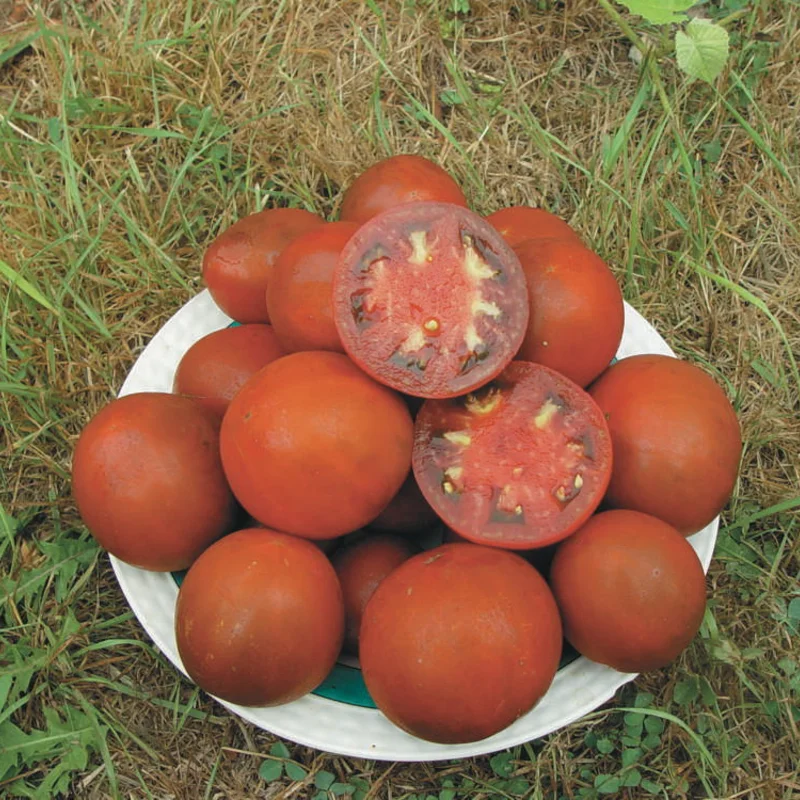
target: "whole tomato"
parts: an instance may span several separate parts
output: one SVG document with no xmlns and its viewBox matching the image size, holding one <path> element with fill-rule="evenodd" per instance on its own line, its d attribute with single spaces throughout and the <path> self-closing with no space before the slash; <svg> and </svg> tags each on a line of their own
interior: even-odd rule
<svg viewBox="0 0 800 800">
<path fill-rule="evenodd" d="M 549 580 L 562 616 L 566 638 L 584 656 L 624 672 L 642 672 L 660 668 L 672 661 L 686 648 L 698 631 L 703 618 L 706 601 L 705 578 L 701 563 L 688 541 L 673 527 L 653 517 L 634 511 L 616 510 L 598 514 L 558 548 L 552 563 Z"/>
<path fill-rule="evenodd" d="M 246 324 L 215 331 L 206 335 L 190 346 L 179 363 L 174 379 L 173 392 L 191 397 L 221 418 L 224 414 L 231 400 L 249 377 L 270 362 L 285 354 L 271 326 L 264 324 Z"/>
<path fill-rule="evenodd" d="M 332 668 L 340 650 L 344 627 L 344 609 L 339 581 L 327 557 L 309 541 L 267 529 L 245 529 L 229 535 L 206 550 L 190 568 L 181 586 L 176 607 L 175 630 L 179 654 L 189 676 L 204 690 L 224 700 L 246 706 L 270 706 L 291 702 L 318 687 Z"/>
<path fill-rule="evenodd" d="M 208 545 L 229 530 L 234 523 L 237 507 L 223 473 L 219 452 L 219 423 L 215 416 L 189 398 L 156 392 L 133 394 L 111 401 L 86 425 L 75 447 L 72 465 L 72 490 L 79 511 L 90 532 L 105 549 L 121 560 L 146 570 L 175 571 L 187 568 Z"/>
<path fill-rule="evenodd" d="M 359 540 L 343 545 L 330 558 L 341 584 L 345 607 L 345 628 L 344 651 L 355 655 L 359 653 L 359 633 L 365 607 L 377 587 L 383 579 L 418 550 L 412 543 L 402 537 L 385 534 L 369 534 Z"/>
<path fill-rule="evenodd" d="M 224 418 L 221 433 L 221 453 L 225 471 L 235 495 L 248 512 L 268 526 L 314 539 L 333 538 L 365 526 L 386 506 L 402 485 L 410 468 L 413 425 L 408 409 L 400 396 L 366 376 L 343 354 L 318 351 L 295 353 L 272 362 L 249 380 L 234 398 Z"/>
<path fill-rule="evenodd" d="M 257 323 L 270 322 L 266 304 L 266 293 L 275 261 L 286 246 L 300 235 L 325 222 L 320 217 L 305 210 L 280 208 L 263 210 L 240 219 L 220 234 L 205 251 L 202 267 L 203 278 L 216 304 L 231 318 L 242 323 Z"/>
<path fill-rule="evenodd" d="M 332 277 L 339 256 L 346 243 L 358 229 L 357 224 L 346 222 L 333 222 L 314 228 L 296 239 L 283 251 L 276 261 L 267 292 L 267 307 L 276 335 L 288 352 L 307 350 L 328 350 L 344 352 L 333 318 L 332 305 Z"/>
<path fill-rule="evenodd" d="M 608 367 L 620 344 L 624 326 L 624 304 L 621 291 L 612 272 L 603 260 L 576 239 L 551 239 L 528 240 L 515 248 L 526 278 L 530 308 L 528 328 L 517 358 L 542 364 L 560 372 L 582 387 L 586 386 Z"/>
<path fill-rule="evenodd" d="M 487 216 L 486 220 L 494 226 L 506 240 L 511 247 L 515 248 L 527 240 L 549 238 L 562 238 L 579 242 L 582 241 L 577 233 L 569 224 L 559 217 L 543 209 L 526 206 L 511 206 L 499 210 Z"/>
<path fill-rule="evenodd" d="M 463 193 L 452 177 L 439 166 L 425 158 L 414 155 L 398 155 L 379 161 L 361 174 L 345 192 L 341 206 L 340 219 L 360 225 L 377 215 L 400 204 L 423 201 L 434 201 L 466 206 L 467 202 Z"/>
<path fill-rule="evenodd" d="M 546 692 L 556 673 L 562 647 L 561 621 L 552 595 L 540 573 L 518 556 L 506 551 L 469 544 L 448 544 L 422 553 L 403 563 L 381 582 L 365 608 L 360 635 L 360 659 L 365 683 L 378 708 L 394 723 L 414 736 L 441 743 L 459 743 L 481 740 L 501 730 L 529 711 Z"/>
<path fill-rule="evenodd" d="M 604 413 L 608 424 L 615 459 L 605 502 L 612 507 L 636 510 L 661 518 L 686 535 L 697 532 L 711 522 L 727 503 L 736 481 L 742 446 L 740 426 L 736 415 L 724 392 L 712 378 L 693 364 L 666 356 L 650 354 L 628 357 L 610 366 L 590 388 L 589 392 Z"/>
</svg>

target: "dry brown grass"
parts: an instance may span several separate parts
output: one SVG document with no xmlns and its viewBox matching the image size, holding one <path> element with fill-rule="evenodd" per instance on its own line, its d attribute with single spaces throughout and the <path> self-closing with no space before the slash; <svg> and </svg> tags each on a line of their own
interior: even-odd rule
<svg viewBox="0 0 800 800">
<path fill-rule="evenodd" d="M 392 152 L 416 152 L 434 158 L 457 178 L 480 213 L 513 203 L 542 204 L 570 219 L 617 272 L 628 298 L 682 355 L 703 363 L 729 390 L 739 410 L 746 443 L 739 486 L 724 521 L 758 566 L 748 571 L 737 556 L 722 552 L 709 573 L 718 637 L 698 640 L 674 667 L 638 679 L 636 687 L 699 730 L 721 771 L 710 779 L 719 797 L 776 800 L 800 796 L 798 722 L 791 710 L 800 700 L 779 660 L 797 657 L 797 637 L 780 618 L 798 587 L 797 517 L 792 510 L 735 527 L 757 510 L 800 496 L 800 389 L 788 355 L 800 358 L 800 108 L 800 10 L 795 3 L 765 1 L 741 23 L 733 66 L 754 96 L 748 103 L 728 74 L 719 89 L 685 83 L 666 61 L 661 72 L 674 114 L 669 119 L 653 90 L 634 121 L 618 160 L 606 168 L 604 150 L 620 128 L 642 81 L 628 42 L 591 0 L 556 3 L 471 1 L 471 13 L 455 18 L 444 0 L 380 3 L 381 13 L 356 0 L 193 3 L 187 24 L 188 3 L 98 1 L 43 4 L 9 28 L 10 10 L 0 9 L 0 50 L 43 28 L 47 34 L 0 67 L 0 256 L 60 310 L 59 318 L 0 278 L 3 348 L 0 379 L 23 389 L 2 392 L 0 502 L 23 526 L 1 563 L 12 588 L 44 560 L 38 545 L 82 530 L 68 488 L 69 453 L 81 425 L 112 396 L 149 337 L 196 291 L 202 250 L 220 228 L 263 205 L 293 203 L 335 216 L 341 191 L 367 165 Z M 37 694 L 15 716 L 24 729 L 41 726 L 43 707 L 64 703 L 64 690 L 80 690 L 116 733 L 107 739 L 122 797 L 305 798 L 314 794 L 309 783 L 264 784 L 255 772 L 273 737 L 237 720 L 194 691 L 152 647 L 130 614 L 101 629 L 128 609 L 103 558 L 88 563 L 86 580 L 61 603 L 47 595 L 8 604 L 22 629 L 5 631 L 6 644 L 45 647 L 68 605 L 81 625 L 37 674 Z M 604 756 L 583 742 L 589 728 L 613 738 L 623 724 L 614 701 L 603 714 L 571 726 L 518 753 L 517 774 L 530 780 L 537 797 L 577 797 L 590 782 L 580 770 L 612 774 L 619 769 L 619 751 Z M 293 748 L 294 759 L 346 779 L 363 775 L 375 799 L 439 792 L 443 778 L 477 783 L 462 796 L 492 797 L 494 776 L 486 758 L 440 765 L 372 763 Z M 699 779 L 702 762 L 679 727 L 668 725 L 660 748 L 648 756 L 649 774 L 671 798 L 708 796 Z M 689 676 L 705 676 L 717 697 L 715 706 L 672 704 L 674 686 Z M 95 760 L 73 786 L 74 797 L 109 797 L 107 771 Z M 180 132 L 187 138 L 149 138 L 129 130 L 154 127 Z M 77 655 L 85 644 L 118 638 L 131 643 Z M 680 145 L 696 170 L 693 181 L 681 168 Z M 186 703 L 194 710 L 185 720 L 169 704 Z M 761 147 L 726 102 L 764 139 Z M 61 141 L 56 131 L 59 119 L 70 127 Z M 458 92 L 462 103 L 449 105 L 446 92 Z"/>
</svg>

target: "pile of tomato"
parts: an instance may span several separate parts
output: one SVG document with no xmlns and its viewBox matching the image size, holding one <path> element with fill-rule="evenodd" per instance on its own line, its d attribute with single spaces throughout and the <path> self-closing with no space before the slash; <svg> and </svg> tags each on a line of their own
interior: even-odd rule
<svg viewBox="0 0 800 800">
<path fill-rule="evenodd" d="M 623 297 L 612 272 L 566 222 L 540 209 L 513 206 L 482 217 L 470 210 L 458 184 L 438 166 L 418 156 L 396 156 L 368 168 L 345 192 L 338 221 L 328 222 L 302 209 L 270 209 L 243 218 L 221 233 L 204 254 L 203 277 L 214 300 L 238 325 L 209 334 L 189 347 L 177 368 L 173 393 L 137 393 L 110 402 L 86 425 L 73 454 L 73 489 L 83 520 L 102 546 L 123 561 L 147 570 L 186 571 L 176 607 L 176 639 L 184 668 L 205 691 L 230 702 L 258 707 L 290 702 L 319 686 L 343 651 L 359 657 L 365 682 L 378 707 L 394 724 L 419 737 L 442 743 L 477 741 L 508 726 L 540 701 L 556 674 L 565 638 L 583 655 L 628 673 L 657 669 L 678 656 L 699 630 L 706 599 L 704 570 L 686 537 L 713 521 L 733 491 L 741 449 L 739 422 L 724 392 L 702 369 L 662 355 L 636 355 L 613 363 L 625 326 Z M 423 550 L 433 531 L 442 543 Z"/>
</svg>

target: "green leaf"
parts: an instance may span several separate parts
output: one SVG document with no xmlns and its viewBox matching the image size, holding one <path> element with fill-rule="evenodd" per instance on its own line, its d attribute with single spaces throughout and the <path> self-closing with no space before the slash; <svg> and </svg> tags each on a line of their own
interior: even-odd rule
<svg viewBox="0 0 800 800">
<path fill-rule="evenodd" d="M 443 789 L 440 791 L 438 800 L 455 800 L 456 796 L 456 790 L 451 788 Z"/>
<path fill-rule="evenodd" d="M 290 753 L 286 745 L 282 742 L 275 742 L 270 748 L 269 753 L 274 756 L 278 758 L 284 758 L 282 759 L 290 758 Z"/>
<path fill-rule="evenodd" d="M 640 784 L 642 789 L 652 794 L 660 794 L 662 791 L 662 787 L 658 784 L 648 779 L 643 779 Z"/>
<path fill-rule="evenodd" d="M 611 740 L 607 738 L 603 738 L 597 742 L 596 747 L 599 753 L 603 754 L 607 754 L 611 753 L 614 749 L 614 744 Z"/>
<path fill-rule="evenodd" d="M 675 46 L 678 65 L 689 77 L 712 83 L 722 71 L 728 59 L 729 53 L 729 36 L 727 31 L 720 26 L 704 19 L 694 19 L 686 27 L 685 32 L 681 31 L 676 32 Z"/>
<path fill-rule="evenodd" d="M 283 773 L 283 764 L 279 761 L 271 759 L 265 759 L 259 767 L 258 772 L 259 776 L 266 782 L 272 782 L 280 779 Z"/>
<path fill-rule="evenodd" d="M 623 785 L 626 787 L 635 787 L 639 785 L 642 779 L 642 773 L 637 769 L 633 769 L 625 774 L 623 781 Z"/>
<path fill-rule="evenodd" d="M 336 780 L 336 776 L 328 771 L 322 770 L 314 776 L 314 783 L 316 787 L 322 790 L 328 790 Z"/>
<path fill-rule="evenodd" d="M 687 705 L 695 701 L 699 695 L 699 685 L 696 677 L 693 676 L 677 683 L 673 692 L 673 699 L 678 705 L 683 706 Z"/>
<path fill-rule="evenodd" d="M 650 22 L 659 24 L 666 23 L 681 22 L 686 16 L 685 11 L 694 6 L 697 0 L 618 0 L 632 13 L 643 17 Z"/>
<path fill-rule="evenodd" d="M 302 781 L 307 775 L 307 771 L 300 765 L 293 762 L 287 762 L 285 765 L 286 775 L 293 781 Z"/>
<path fill-rule="evenodd" d="M 790 620 L 800 620 L 800 597 L 796 597 L 791 600 L 788 606 L 787 615 Z"/>
<path fill-rule="evenodd" d="M 490 759 L 490 765 L 493 771 L 500 777 L 509 777 L 513 769 L 511 762 L 512 758 L 512 754 L 507 752 L 496 755 Z"/>
<path fill-rule="evenodd" d="M 621 784 L 620 778 L 614 775 L 606 774 L 600 774 L 595 777 L 594 782 L 594 786 L 598 794 L 618 794 Z"/>
<path fill-rule="evenodd" d="M 642 750 L 637 747 L 630 747 L 623 750 L 621 761 L 623 767 L 629 767 L 638 762 L 642 755 Z"/>
</svg>

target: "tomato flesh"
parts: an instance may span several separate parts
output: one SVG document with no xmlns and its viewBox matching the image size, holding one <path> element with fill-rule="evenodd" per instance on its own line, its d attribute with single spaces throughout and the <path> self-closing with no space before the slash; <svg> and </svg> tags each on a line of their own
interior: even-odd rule
<svg viewBox="0 0 800 800">
<path fill-rule="evenodd" d="M 493 382 L 466 397 L 426 402 L 416 419 L 413 469 L 423 494 L 442 519 L 461 536 L 473 542 L 521 550 L 553 544 L 574 532 L 597 508 L 609 483 L 612 457 L 609 432 L 601 410 L 581 388 L 551 369 L 526 362 L 514 362 Z"/>
<path fill-rule="evenodd" d="M 391 209 L 362 226 L 343 249 L 334 276 L 334 317 L 343 344 L 350 357 L 372 377 L 406 394 L 424 397 L 450 397 L 465 393 L 490 380 L 509 363 L 522 342 L 529 314 L 524 275 L 516 255 L 492 227 L 470 210 L 444 203 L 411 203 Z"/>
</svg>

